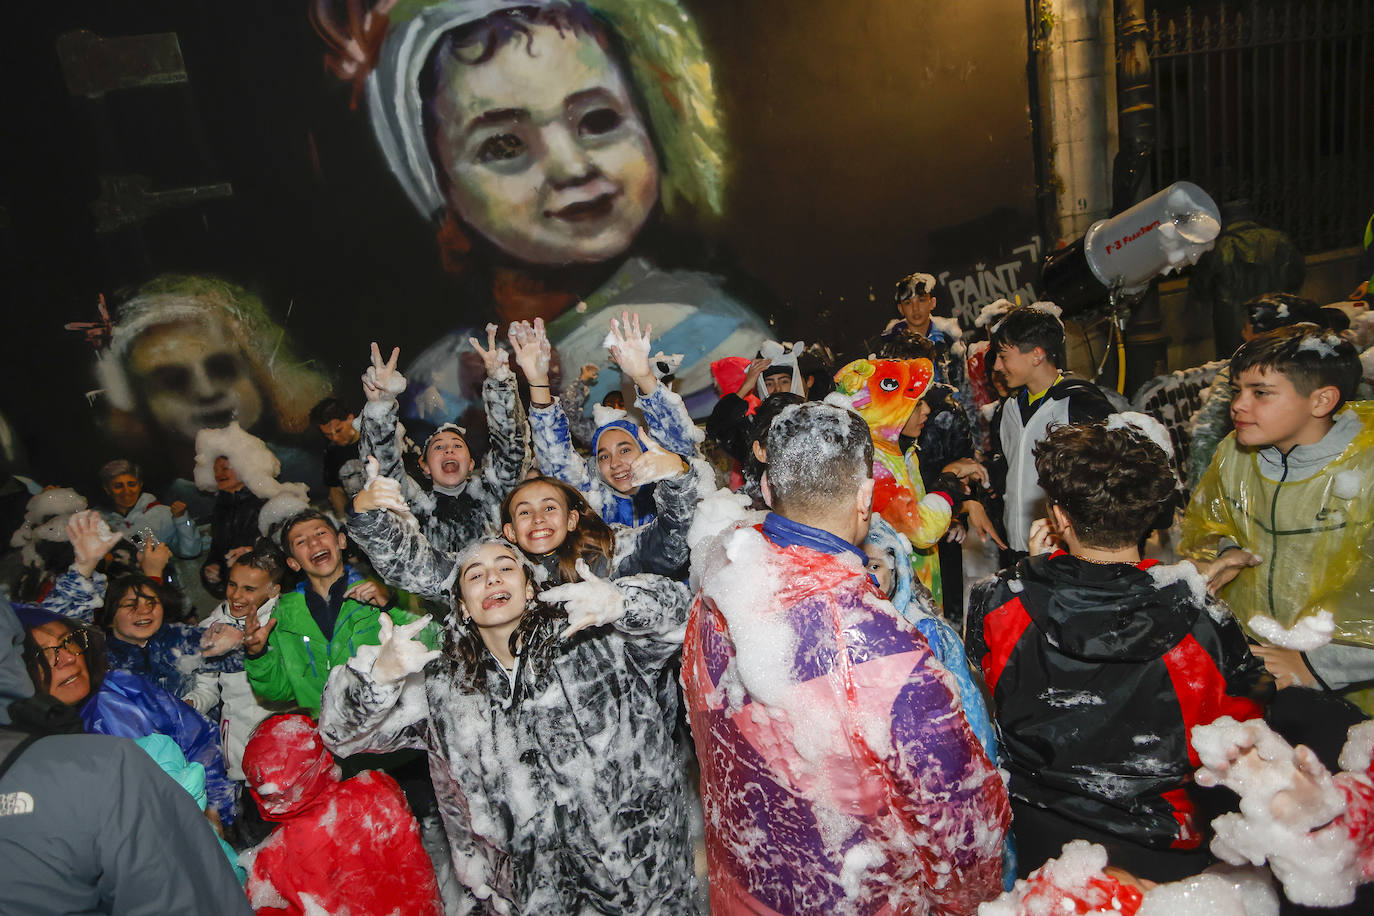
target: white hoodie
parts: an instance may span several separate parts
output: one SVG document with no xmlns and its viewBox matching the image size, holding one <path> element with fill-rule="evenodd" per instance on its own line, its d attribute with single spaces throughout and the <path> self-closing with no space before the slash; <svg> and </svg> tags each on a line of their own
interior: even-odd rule
<svg viewBox="0 0 1374 916">
<path fill-rule="evenodd" d="M 254 728 L 275 711 L 260 705 L 249 684 L 246 670 L 208 675 L 217 682 L 221 706 L 219 722 L 221 748 L 229 779 L 241 781 L 245 778 L 242 768 L 242 759 L 246 744 Z M 222 601 L 201 624 L 202 630 L 216 623 L 226 623 L 240 630 L 245 628 L 245 620 L 230 615 L 227 601 Z M 257 610 L 259 625 L 264 625 L 270 620 L 277 600 L 274 595 Z M 241 648 L 232 651 L 243 653 Z"/>
</svg>

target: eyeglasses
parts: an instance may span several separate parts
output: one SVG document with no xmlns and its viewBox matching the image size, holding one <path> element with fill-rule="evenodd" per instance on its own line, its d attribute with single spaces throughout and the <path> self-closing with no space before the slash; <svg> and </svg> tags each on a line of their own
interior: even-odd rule
<svg viewBox="0 0 1374 916">
<path fill-rule="evenodd" d="M 80 655 L 89 647 L 89 634 L 84 630 L 77 629 L 71 631 L 55 645 L 42 647 L 42 651 L 51 667 L 55 667 L 60 661 L 61 653 L 65 651 L 75 657 Z"/>
</svg>

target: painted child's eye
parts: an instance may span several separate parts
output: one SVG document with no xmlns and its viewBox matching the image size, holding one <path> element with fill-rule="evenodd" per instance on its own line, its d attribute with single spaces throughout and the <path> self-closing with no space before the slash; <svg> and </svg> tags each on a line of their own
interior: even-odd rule
<svg viewBox="0 0 1374 916">
<path fill-rule="evenodd" d="M 599 136 L 610 132 L 619 127 L 623 120 L 620 113 L 610 108 L 599 108 L 588 112 L 582 116 L 578 126 L 580 134 L 584 136 Z"/>
<path fill-rule="evenodd" d="M 514 159 L 524 154 L 526 146 L 523 140 L 514 134 L 500 134 L 486 139 L 478 148 L 476 154 L 476 160 L 483 163 L 497 161 L 506 161 Z"/>
<path fill-rule="evenodd" d="M 884 391 L 891 392 L 896 390 L 901 386 L 897 379 L 889 377 L 888 378 L 884 378 L 879 381 L 879 387 Z"/>
</svg>

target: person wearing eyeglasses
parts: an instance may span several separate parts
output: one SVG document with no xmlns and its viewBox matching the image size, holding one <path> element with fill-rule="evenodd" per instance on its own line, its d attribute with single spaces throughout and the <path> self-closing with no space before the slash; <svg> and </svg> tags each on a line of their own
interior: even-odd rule
<svg viewBox="0 0 1374 916">
<path fill-rule="evenodd" d="M 15 610 L 26 632 L 23 644 L 23 659 L 36 692 L 78 710 L 87 733 L 139 738 L 156 733 L 172 738 L 188 760 L 205 766 L 211 823 L 231 824 L 235 817 L 235 788 L 226 775 L 217 727 L 186 703 L 141 676 L 125 670 L 108 671 L 103 634 L 43 608 L 16 606 Z"/>
<path fill-rule="evenodd" d="M 251 916 L 253 910 L 190 793 L 179 790 L 153 758 L 127 739 L 82 734 L 78 712 L 35 689 L 28 671 L 27 644 L 36 645 L 5 601 L 0 599 L 0 875 L 0 912 L 42 916 L 76 913 L 193 913 L 214 916 Z M 57 660 L 64 672 L 87 639 L 71 628 L 57 640 L 67 644 L 29 650 Z"/>
</svg>

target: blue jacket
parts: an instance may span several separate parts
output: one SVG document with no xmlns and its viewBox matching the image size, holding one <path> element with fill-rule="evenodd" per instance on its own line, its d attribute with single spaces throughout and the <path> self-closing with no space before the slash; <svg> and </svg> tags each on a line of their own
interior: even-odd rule
<svg viewBox="0 0 1374 916">
<path fill-rule="evenodd" d="M 156 733 L 172 738 L 188 760 L 204 765 L 209 802 L 217 811 L 225 825 L 234 821 L 236 789 L 225 772 L 217 727 L 181 700 L 137 674 L 116 670 L 108 673 L 100 687 L 79 708 L 87 733 L 137 738 Z"/>
</svg>

